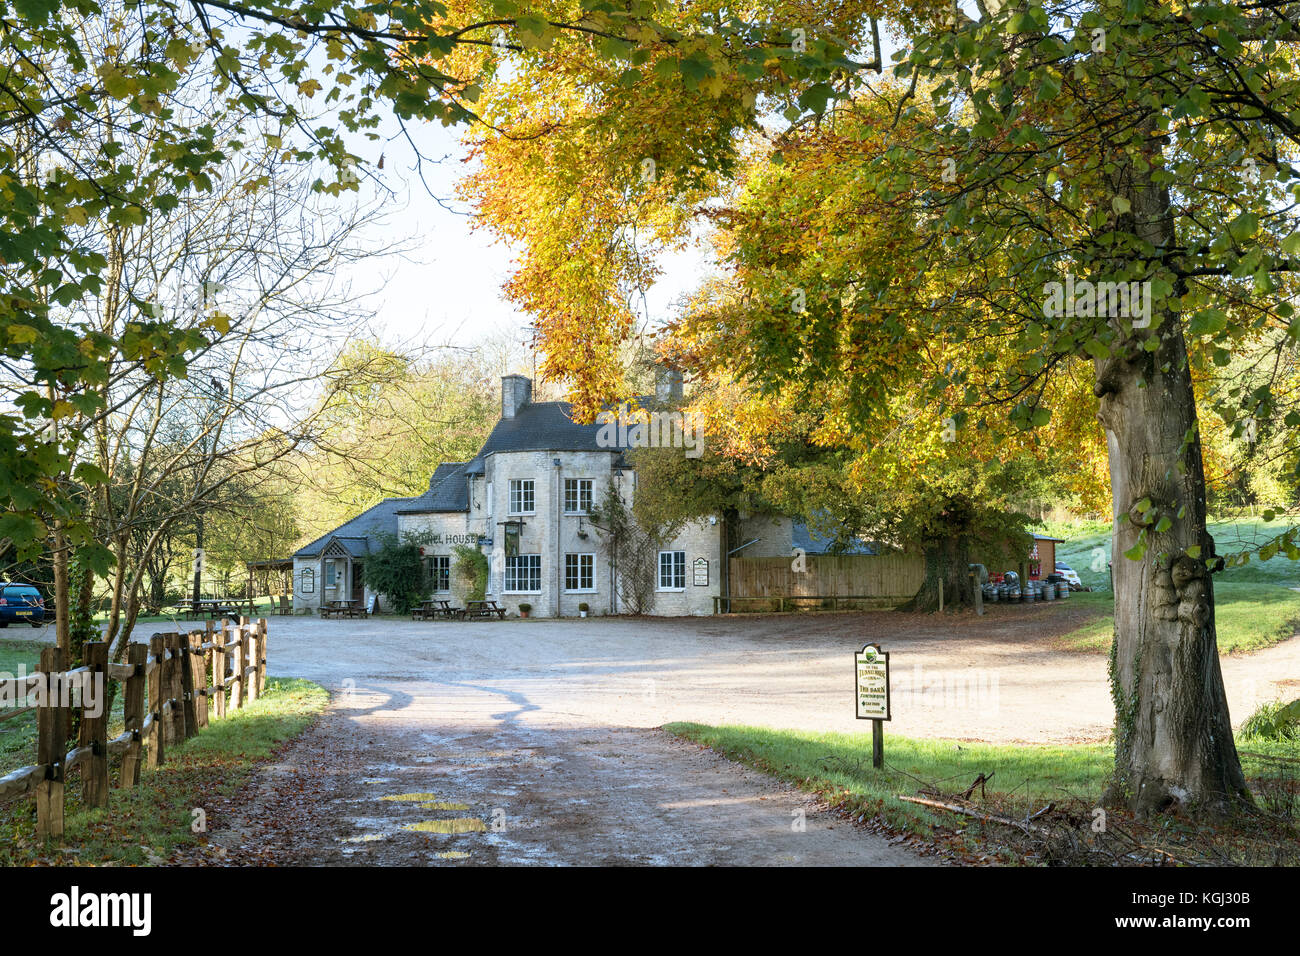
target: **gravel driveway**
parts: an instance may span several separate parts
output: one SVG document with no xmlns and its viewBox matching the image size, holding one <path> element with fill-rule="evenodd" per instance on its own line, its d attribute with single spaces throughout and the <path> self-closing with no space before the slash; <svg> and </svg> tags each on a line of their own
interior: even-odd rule
<svg viewBox="0 0 1300 956">
<path fill-rule="evenodd" d="M 670 721 L 747 724 L 798 729 L 864 732 L 853 713 L 853 653 L 866 641 L 879 642 L 891 655 L 894 719 L 888 730 L 902 735 L 1010 742 L 1056 743 L 1106 738 L 1113 720 L 1104 655 L 1056 650 L 1055 636 L 1073 629 L 1086 615 L 1066 604 L 991 610 L 983 617 L 944 618 L 888 612 L 660 619 L 605 618 L 464 623 L 419 623 L 391 620 L 328 621 L 278 617 L 270 623 L 271 672 L 311 678 L 339 692 L 412 694 L 438 712 L 486 717 L 507 713 L 511 722 L 533 729 L 652 728 Z M 1261 701 L 1295 691 L 1300 684 L 1300 638 L 1252 654 L 1223 658 L 1232 718 L 1239 724 Z"/>
</svg>

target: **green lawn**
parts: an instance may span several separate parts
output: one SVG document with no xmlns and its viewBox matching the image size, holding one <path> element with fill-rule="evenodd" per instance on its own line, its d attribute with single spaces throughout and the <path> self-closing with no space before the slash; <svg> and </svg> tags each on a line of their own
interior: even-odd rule
<svg viewBox="0 0 1300 956">
<path fill-rule="evenodd" d="M 34 763 L 36 759 L 36 713 L 32 712 L 0 723 L 0 775 Z M 20 666 L 29 674 L 36 671 L 42 644 L 28 641 L 0 639 L 0 673 L 14 677 L 18 676 Z"/>
<path fill-rule="evenodd" d="M 1217 636 L 1220 653 L 1247 653 L 1291 637 L 1300 629 L 1300 593 L 1273 585 L 1216 580 L 1215 587 Z M 1108 592 L 1072 594 L 1069 600 L 1079 606 L 1095 609 L 1096 617 L 1061 639 L 1061 646 L 1070 650 L 1108 652 L 1113 630 L 1112 595 Z"/>
<path fill-rule="evenodd" d="M 1111 560 L 1111 529 L 1109 523 L 1093 522 L 1073 522 L 1047 525 L 1045 532 L 1066 541 L 1058 546 L 1057 559 L 1066 563 L 1078 573 L 1085 586 L 1108 589 L 1110 584 L 1106 563 Z M 1292 525 L 1289 521 L 1277 519 L 1267 522 L 1257 518 L 1212 519 L 1207 523 L 1219 554 L 1231 554 L 1260 546 Z M 1285 588 L 1300 587 L 1300 562 L 1294 562 L 1282 555 L 1263 562 L 1254 558 L 1247 564 L 1229 569 L 1215 576 L 1216 582 L 1266 584 Z"/>
<path fill-rule="evenodd" d="M 210 829 L 222 825 L 216 801 L 233 795 L 247 782 L 257 762 L 270 756 L 280 744 L 302 732 L 328 704 L 328 692 L 310 681 L 268 677 L 266 694 L 253 704 L 212 723 L 196 737 L 168 749 L 163 767 L 144 773 L 140 786 L 129 790 L 112 789 L 109 808 L 88 810 L 81 806 L 79 774 L 74 770 L 67 789 L 65 837 L 49 844 L 35 839 L 35 805 L 29 795 L 0 804 L 0 866 L 40 863 L 87 864 L 145 864 L 170 857 L 172 853 L 203 841 L 203 835 L 191 833 L 192 810 L 202 807 L 208 815 Z M 0 774 L 35 762 L 35 714 L 0 723 Z M 26 663 L 30 672 L 41 646 L 28 642 L 0 641 L 0 670 L 14 673 L 19 662 Z M 110 737 L 121 732 L 120 693 L 110 723 Z M 119 763 L 115 758 L 111 766 L 115 778 Z"/>
<path fill-rule="evenodd" d="M 744 726 L 709 726 L 691 723 L 666 724 L 665 730 L 793 784 L 855 817 L 881 818 L 890 828 L 932 838 L 939 827 L 964 831 L 970 823 L 962 817 L 899 800 L 898 795 L 916 795 L 924 789 L 943 794 L 961 793 L 982 773 L 990 777 L 984 797 L 974 794 L 979 803 L 998 813 L 1021 818 L 1051 802 L 1086 818 L 1103 792 L 1112 767 L 1113 755 L 1110 744 L 1048 746 L 1002 745 L 898 737 L 885 733 L 885 766 L 878 771 L 871 766 L 871 733 L 851 734 L 777 730 Z M 1269 741 L 1250 739 L 1239 741 L 1244 769 L 1253 786 L 1274 785 L 1281 773 L 1284 786 L 1295 786 L 1294 769 L 1286 762 L 1300 760 L 1300 741 Z M 975 841 L 967 849 L 988 849 Z"/>
<path fill-rule="evenodd" d="M 1300 590 L 1300 564 L 1280 555 L 1264 562 L 1254 560 L 1243 566 L 1228 569 L 1214 576 L 1217 632 L 1221 653 L 1250 652 L 1290 637 L 1300 630 Z M 1107 651 L 1112 630 L 1110 579 L 1105 563 L 1111 559 L 1110 524 L 1099 522 L 1072 522 L 1047 526 L 1046 533 L 1065 539 L 1056 556 L 1077 571 L 1084 584 L 1099 590 L 1070 596 L 1077 605 L 1096 608 L 1096 617 L 1063 639 L 1063 646 L 1075 650 Z M 1213 519 L 1208 524 L 1220 554 L 1233 553 L 1263 544 L 1290 525 L 1286 520 L 1265 521 L 1257 518 Z"/>
</svg>

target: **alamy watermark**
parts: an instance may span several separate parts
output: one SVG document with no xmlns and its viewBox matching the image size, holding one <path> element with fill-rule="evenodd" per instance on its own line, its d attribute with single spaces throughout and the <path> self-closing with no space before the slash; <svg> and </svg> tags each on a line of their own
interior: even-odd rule
<svg viewBox="0 0 1300 956">
<path fill-rule="evenodd" d="M 85 717 L 96 718 L 102 716 L 106 699 L 104 691 L 104 674 L 88 672 L 47 674 L 38 672 L 29 675 L 24 665 L 20 665 L 17 674 L 0 671 L 0 709 L 34 706 L 71 708 L 75 706 L 84 707 Z"/>
<path fill-rule="evenodd" d="M 597 415 L 597 424 L 601 426 L 597 436 L 597 445 L 602 448 L 684 448 L 686 458 L 700 458 L 704 449 L 704 438 L 699 416 L 678 411 L 649 411 L 624 404 L 615 412 L 602 412 Z"/>
<path fill-rule="evenodd" d="M 968 710 L 987 715 L 997 714 L 1000 706 L 999 676 L 997 671 L 979 668 L 969 668 L 957 671 L 924 669 L 920 663 L 915 663 L 910 673 L 901 670 L 896 674 L 890 691 L 891 703 L 899 709 L 941 709 Z"/>
<path fill-rule="evenodd" d="M 1093 282 L 1089 280 L 1076 281 L 1074 275 L 1067 275 L 1065 283 L 1047 282 L 1043 288 L 1045 317 L 1120 317 L 1132 319 L 1133 328 L 1145 328 L 1151 325 L 1151 281 L 1117 282 L 1107 281 Z"/>
</svg>

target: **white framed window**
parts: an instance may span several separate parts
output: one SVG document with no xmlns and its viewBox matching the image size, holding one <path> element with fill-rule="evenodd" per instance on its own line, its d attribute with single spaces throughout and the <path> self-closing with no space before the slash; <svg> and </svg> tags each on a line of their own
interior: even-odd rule
<svg viewBox="0 0 1300 956">
<path fill-rule="evenodd" d="M 505 556 L 504 592 L 525 593 L 539 593 L 541 589 L 541 554 L 536 554 Z"/>
<path fill-rule="evenodd" d="M 566 553 L 565 558 L 565 591 L 594 591 L 594 553 Z"/>
<path fill-rule="evenodd" d="M 684 590 L 686 586 L 686 556 L 685 551 L 660 551 L 659 559 L 658 590 Z"/>
<path fill-rule="evenodd" d="M 509 481 L 509 500 L 508 505 L 510 514 L 530 514 L 535 512 L 535 484 L 533 479 L 517 479 Z"/>
<path fill-rule="evenodd" d="M 426 572 L 432 590 L 438 592 L 450 591 L 450 555 L 434 555 L 426 558 Z"/>
<path fill-rule="evenodd" d="M 325 589 L 335 589 L 337 584 L 337 564 L 335 560 L 331 559 L 324 560 L 323 577 L 323 585 Z"/>
<path fill-rule="evenodd" d="M 564 514 L 589 514 L 592 508 L 593 492 L 593 479 L 585 479 L 565 478 L 564 483 Z"/>
</svg>

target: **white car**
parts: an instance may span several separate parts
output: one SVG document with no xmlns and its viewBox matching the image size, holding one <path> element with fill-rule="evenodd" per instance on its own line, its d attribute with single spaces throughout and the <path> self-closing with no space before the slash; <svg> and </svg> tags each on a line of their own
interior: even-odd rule
<svg viewBox="0 0 1300 956">
<path fill-rule="evenodd" d="M 1082 589 L 1082 584 L 1081 580 L 1076 572 L 1066 564 L 1058 561 L 1055 566 L 1055 573 L 1063 577 L 1070 586 L 1074 589 Z"/>
</svg>

